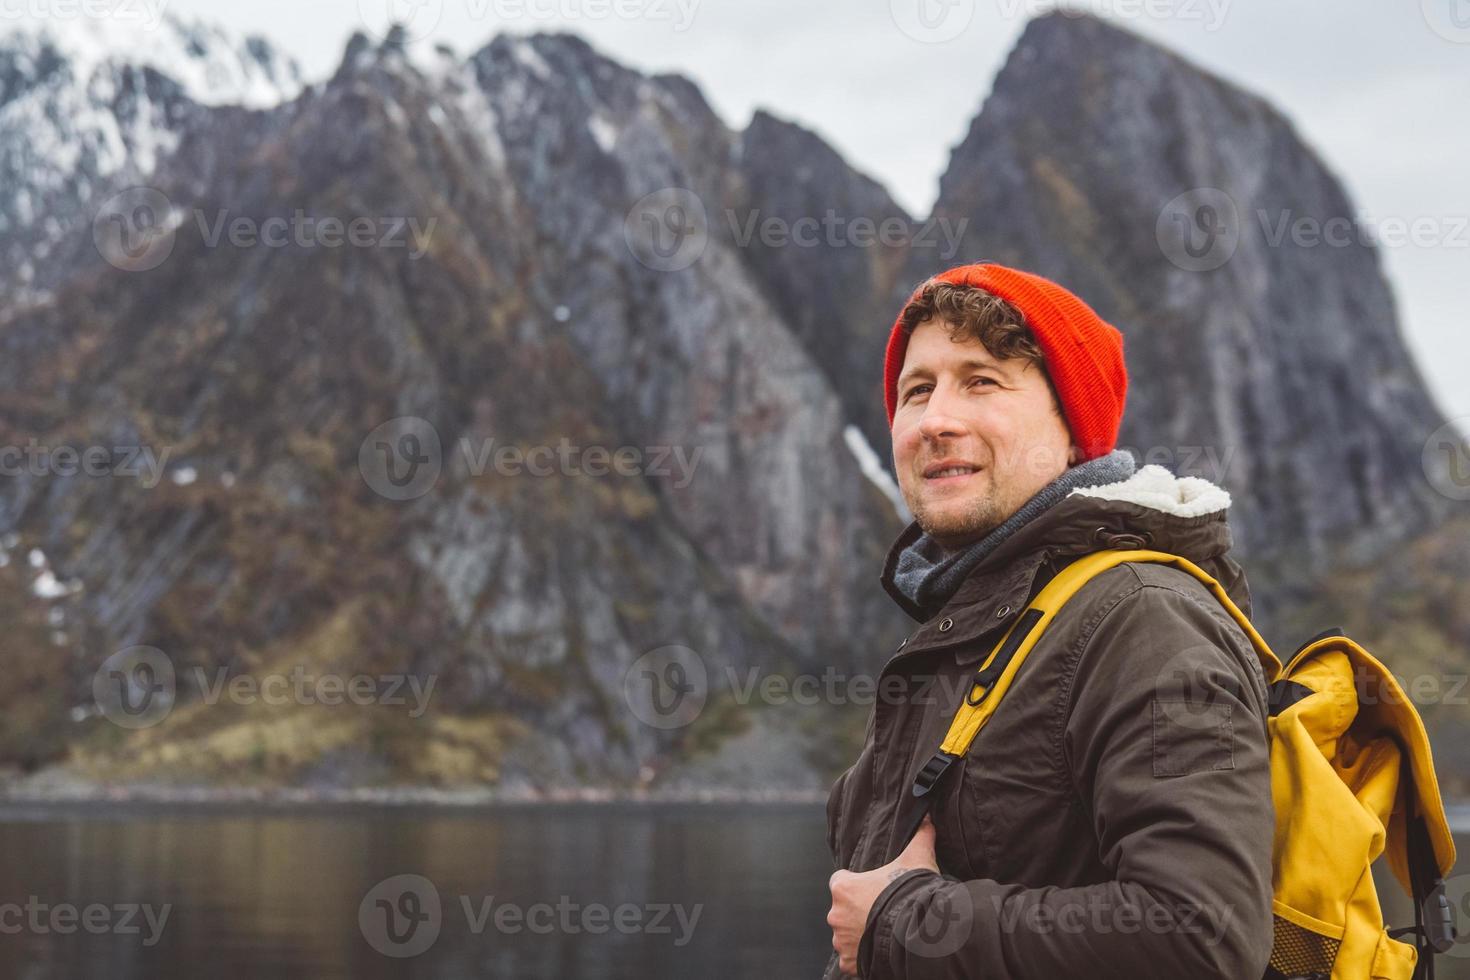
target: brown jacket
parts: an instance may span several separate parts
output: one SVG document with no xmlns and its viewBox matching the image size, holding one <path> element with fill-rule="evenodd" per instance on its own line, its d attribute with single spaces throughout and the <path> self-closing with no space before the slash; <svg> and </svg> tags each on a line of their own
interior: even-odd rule
<svg viewBox="0 0 1470 980">
<path fill-rule="evenodd" d="M 1075 596 L 1045 631 L 992 720 L 932 793 L 939 873 L 910 870 L 889 884 L 872 907 L 858 955 L 859 973 L 868 980 L 972 977 L 987 980 L 1055 980 L 1084 977 L 1259 980 L 1272 943 L 1271 854 L 1274 820 L 1270 789 L 1265 679 L 1248 638 L 1204 587 L 1185 572 L 1159 565 L 1128 563 L 1105 572 Z M 937 749 L 974 670 L 1031 598 L 1069 559 L 1107 547 L 1148 547 L 1185 556 L 1217 578 L 1245 613 L 1250 605 L 1244 574 L 1229 556 L 1228 494 L 1204 480 L 1178 480 L 1159 466 L 1146 466 L 1128 480 L 1100 489 L 1120 500 L 1074 493 L 1023 527 L 979 565 L 942 610 L 920 624 L 883 667 L 862 753 L 833 786 L 828 803 L 828 841 L 837 867 L 866 872 L 890 862 L 906 845 L 896 814 L 918 771 Z M 920 534 L 912 524 L 892 547 L 883 576 L 884 585 L 914 619 L 920 616 L 890 579 L 898 554 Z M 824 977 L 839 978 L 835 953 Z"/>
</svg>

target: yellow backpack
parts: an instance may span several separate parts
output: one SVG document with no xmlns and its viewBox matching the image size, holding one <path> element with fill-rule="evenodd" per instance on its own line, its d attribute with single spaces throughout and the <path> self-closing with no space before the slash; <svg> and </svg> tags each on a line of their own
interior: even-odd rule
<svg viewBox="0 0 1470 980">
<path fill-rule="evenodd" d="M 1284 666 L 1214 577 L 1183 557 L 1150 550 L 1109 550 L 1084 556 L 1065 568 L 1046 585 L 982 663 L 939 751 L 921 770 L 912 788 L 910 837 L 929 806 L 927 795 L 950 765 L 962 756 L 996 709 L 1030 650 L 1063 604 L 1093 577 L 1123 562 L 1160 562 L 1188 572 L 1209 588 L 1253 643 L 1269 686 L 1271 783 L 1276 822 L 1273 855 L 1273 951 L 1264 980 L 1419 980 L 1433 977 L 1433 954 L 1447 951 L 1455 941 L 1454 919 L 1443 885 L 1456 857 L 1422 720 L 1388 669 L 1354 641 L 1332 630 L 1301 647 Z M 1386 849 L 1390 868 L 1415 907 L 1415 926 L 1387 930 L 1370 867 Z M 1356 683 L 1360 678 L 1374 693 L 1365 698 Z M 1397 939 L 1411 934 L 1412 944 Z"/>
</svg>

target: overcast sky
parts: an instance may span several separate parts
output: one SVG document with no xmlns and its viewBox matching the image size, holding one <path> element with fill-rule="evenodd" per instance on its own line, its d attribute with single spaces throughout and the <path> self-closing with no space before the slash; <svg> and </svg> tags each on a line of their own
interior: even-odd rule
<svg viewBox="0 0 1470 980">
<path fill-rule="evenodd" d="M 952 147 L 960 141 L 1026 20 L 1053 5 L 1035 0 L 311 0 L 166 0 L 166 9 L 265 35 L 298 58 L 313 80 L 330 73 L 354 29 L 381 33 L 391 8 L 408 21 L 412 34 L 469 54 L 500 31 L 572 30 L 612 57 L 643 70 L 676 70 L 694 79 L 729 124 L 742 128 L 756 106 L 808 126 L 834 144 L 851 163 L 880 180 L 916 216 L 926 215 Z M 1470 1 L 1454 0 L 1074 0 L 1074 5 L 1144 34 L 1273 102 L 1343 181 L 1356 205 L 1371 221 L 1427 219 L 1424 242 L 1383 247 L 1382 253 L 1409 340 L 1446 413 L 1470 416 L 1470 341 L 1466 299 L 1470 265 Z"/>
</svg>

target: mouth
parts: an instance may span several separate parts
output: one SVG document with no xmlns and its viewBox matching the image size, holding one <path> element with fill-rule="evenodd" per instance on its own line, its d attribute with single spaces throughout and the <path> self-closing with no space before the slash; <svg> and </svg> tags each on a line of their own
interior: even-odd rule
<svg viewBox="0 0 1470 980">
<path fill-rule="evenodd" d="M 979 466 L 962 460 L 950 459 L 942 459 L 928 465 L 923 472 L 923 476 L 926 482 L 933 483 L 940 483 L 957 482 L 975 474 L 981 470 Z"/>
</svg>

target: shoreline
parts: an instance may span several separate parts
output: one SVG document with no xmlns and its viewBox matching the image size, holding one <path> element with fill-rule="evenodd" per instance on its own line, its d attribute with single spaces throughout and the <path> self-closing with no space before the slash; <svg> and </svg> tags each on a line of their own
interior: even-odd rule
<svg viewBox="0 0 1470 980">
<path fill-rule="evenodd" d="M 725 789 L 673 790 L 608 790 L 582 787 L 548 791 L 475 789 L 447 790 L 424 787 L 333 789 L 309 788 L 244 788 L 104 785 L 45 788 L 0 786 L 0 812 L 17 808 L 158 807 L 305 809 L 373 808 L 514 809 L 554 806 L 762 805 L 795 806 L 826 804 L 827 790 L 777 790 L 758 792 Z"/>
<path fill-rule="evenodd" d="M 579 787 L 548 791 L 473 789 L 447 790 L 428 787 L 336 788 L 245 788 L 241 787 L 72 784 L 64 787 L 0 786 L 0 817 L 18 810 L 73 811 L 170 808 L 208 810 L 268 810 L 297 811 L 359 809 L 523 810 L 546 808 L 686 806 L 745 806 L 802 807 L 826 805 L 827 790 L 783 790 L 755 791 L 717 788 L 649 790 L 616 790 Z M 1470 797 L 1444 802 L 1452 833 L 1470 834 Z"/>
</svg>

